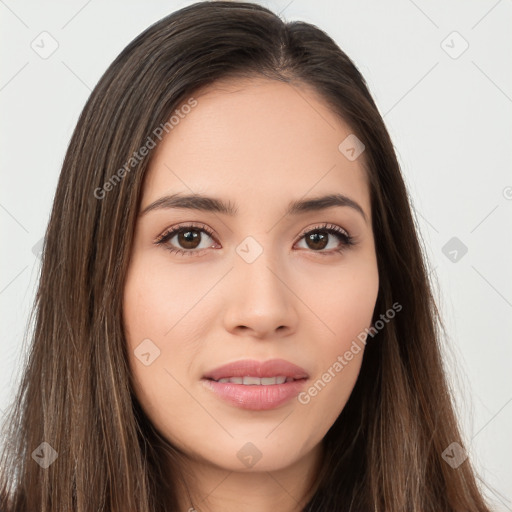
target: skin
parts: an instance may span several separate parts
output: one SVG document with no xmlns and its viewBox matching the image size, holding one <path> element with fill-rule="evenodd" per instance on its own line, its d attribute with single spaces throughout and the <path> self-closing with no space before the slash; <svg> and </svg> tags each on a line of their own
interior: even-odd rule
<svg viewBox="0 0 512 512">
<path fill-rule="evenodd" d="M 363 349 L 306 405 L 295 399 L 268 411 L 248 411 L 226 403 L 205 387 L 201 379 L 205 372 L 226 363 L 249 358 L 261 361 L 281 357 L 305 369 L 310 377 L 305 389 L 318 380 L 347 351 L 360 332 L 371 325 L 379 281 L 371 220 L 370 193 L 362 156 L 350 162 L 337 147 L 352 131 L 310 87 L 262 79 L 247 79 L 215 84 L 193 95 L 199 103 L 166 137 L 153 152 L 143 191 L 140 211 L 164 195 L 200 193 L 230 202 L 238 208 L 236 216 L 190 209 L 157 208 L 139 216 L 124 293 L 124 321 L 135 393 L 150 421 L 164 437 L 185 454 L 182 474 L 194 474 L 198 481 L 188 484 L 193 502 L 181 491 L 181 510 L 216 511 L 300 511 L 312 493 L 306 492 L 321 466 L 323 437 L 339 415 L 351 393 L 360 369 Z M 366 217 L 347 205 L 283 216 L 289 201 L 341 192 L 360 205 Z M 201 244 L 184 246 L 175 235 L 165 246 L 153 243 L 168 228 L 190 222 L 204 224 L 214 233 L 213 238 L 200 230 Z M 307 243 L 303 234 L 325 223 L 337 225 L 353 236 L 355 244 L 335 253 L 343 241 L 331 234 L 327 247 Z M 235 251 L 248 235 L 255 239 L 264 252 L 250 264 Z M 147 338 L 160 350 L 160 355 L 146 367 L 133 352 Z M 236 455 L 249 441 L 261 452 L 261 460 L 247 468 Z M 189 248 L 195 255 L 170 253 L 168 247 Z"/>
</svg>

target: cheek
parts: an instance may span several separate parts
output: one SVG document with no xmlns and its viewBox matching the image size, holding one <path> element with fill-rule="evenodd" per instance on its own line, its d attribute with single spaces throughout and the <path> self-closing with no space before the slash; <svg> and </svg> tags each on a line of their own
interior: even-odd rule
<svg viewBox="0 0 512 512">
<path fill-rule="evenodd" d="M 187 343 L 188 337 L 186 333 L 187 321 L 178 322 L 187 313 L 187 304 L 193 300 L 193 293 L 180 272 L 174 272 L 170 275 L 170 268 L 157 263 L 135 258 L 131 263 L 125 283 L 123 302 L 123 319 L 130 366 L 135 383 L 140 393 L 145 389 L 158 390 L 169 386 L 169 375 L 164 371 L 168 368 L 182 367 L 183 363 L 177 366 L 176 361 L 182 363 L 183 353 L 190 353 L 190 347 Z M 174 341 L 178 338 L 174 333 L 180 330 L 180 342 Z M 172 359 L 174 364 L 169 364 Z M 142 403 L 148 403 L 147 399 Z"/>
<path fill-rule="evenodd" d="M 305 293 L 308 288 L 308 304 L 317 318 L 311 317 L 311 329 L 317 332 L 315 352 L 312 356 L 317 360 L 316 371 L 308 387 L 298 398 L 299 402 L 314 417 L 322 418 L 322 424 L 326 429 L 334 422 L 349 398 L 359 374 L 364 352 L 366 333 L 371 324 L 379 287 L 379 277 L 375 258 L 371 254 L 366 260 L 363 256 L 350 264 L 340 266 L 336 271 L 331 268 L 315 272 L 315 280 L 302 281 L 304 287 L 301 293 Z"/>
<path fill-rule="evenodd" d="M 315 329 L 318 334 L 318 341 L 322 346 L 325 354 L 332 356 L 350 345 L 351 341 L 366 328 L 370 326 L 379 289 L 379 279 L 376 260 L 373 253 L 369 252 L 355 254 L 337 267 L 329 266 L 315 268 L 314 277 L 303 270 L 298 275 L 306 276 L 296 281 L 301 285 L 297 290 L 298 295 L 305 298 L 305 302 L 312 314 L 307 316 L 311 329 Z"/>
<path fill-rule="evenodd" d="M 123 317 L 126 340 L 128 348 L 128 360 L 134 391 L 140 405 L 157 430 L 165 436 L 169 435 L 176 440 L 182 430 L 190 431 L 190 424 L 182 426 L 182 415 L 173 415 L 170 422 L 169 411 L 187 411 L 187 422 L 201 425 L 200 410 L 190 411 L 190 396 L 183 390 L 183 383 L 187 383 L 187 372 L 197 350 L 194 334 L 193 315 L 187 315 L 191 305 L 196 302 L 199 290 L 190 285 L 183 272 L 175 271 L 171 272 L 170 266 L 146 261 L 134 259 L 130 266 L 124 289 Z"/>
<path fill-rule="evenodd" d="M 336 333 L 333 337 L 339 343 L 341 350 L 354 339 L 366 328 L 371 324 L 379 287 L 378 275 L 376 269 L 369 268 L 359 274 L 355 272 L 330 282 L 330 294 L 331 300 L 326 306 L 327 315 L 332 325 L 332 330 Z"/>
<path fill-rule="evenodd" d="M 202 310 L 197 305 L 200 299 L 215 281 L 215 276 L 210 275 L 202 276 L 196 272 L 192 273 L 184 266 L 170 264 L 163 255 L 157 255 L 161 257 L 149 257 L 134 259 L 130 266 L 125 285 L 123 310 L 125 331 L 130 345 L 136 344 L 146 338 L 160 340 L 161 347 L 171 347 L 178 334 L 182 342 L 175 347 L 179 350 L 184 348 L 183 342 L 194 336 L 187 336 L 188 328 L 192 329 L 193 317 Z"/>
</svg>

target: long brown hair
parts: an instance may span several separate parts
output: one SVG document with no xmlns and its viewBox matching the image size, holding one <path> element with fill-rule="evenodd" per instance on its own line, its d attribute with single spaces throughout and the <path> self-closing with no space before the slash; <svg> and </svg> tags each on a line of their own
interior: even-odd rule
<svg viewBox="0 0 512 512">
<path fill-rule="evenodd" d="M 5 426 L 0 478 L 0 507 L 3 512 L 98 511 L 141 512 L 177 510 L 178 451 L 155 431 L 133 395 L 122 320 L 122 294 L 144 178 L 152 154 L 131 160 L 180 105 L 190 100 L 194 92 L 223 78 L 261 76 L 291 84 L 312 86 L 366 146 L 364 157 L 370 184 L 373 223 L 380 282 L 375 318 L 397 301 L 404 309 L 367 343 L 358 381 L 346 406 L 324 439 L 325 457 L 315 493 L 305 511 L 393 512 L 489 511 L 479 491 L 468 459 L 454 469 L 441 456 L 452 441 L 462 444 L 441 358 L 439 321 L 407 194 L 393 147 L 380 114 L 359 71 L 329 36 L 313 25 L 302 22 L 286 22 L 257 4 L 221 1 L 196 3 L 171 14 L 147 29 L 123 50 L 97 84 L 82 112 L 65 157 L 45 238 L 40 280 L 35 303 L 33 337 L 20 385 Z M 58 456 L 47 469 L 35 462 L 39 451 L 49 458 L 52 453 L 46 442 Z M 173 462 L 174 474 L 169 474 L 169 461 Z"/>
</svg>

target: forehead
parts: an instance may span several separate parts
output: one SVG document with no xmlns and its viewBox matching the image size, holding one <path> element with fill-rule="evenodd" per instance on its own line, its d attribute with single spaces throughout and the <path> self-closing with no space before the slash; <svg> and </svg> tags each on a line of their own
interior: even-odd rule
<svg viewBox="0 0 512 512">
<path fill-rule="evenodd" d="M 362 155 L 354 161 L 349 160 L 338 147 L 352 133 L 351 129 L 310 86 L 265 79 L 238 79 L 219 82 L 197 91 L 192 96 L 197 102 L 196 106 L 186 112 L 155 150 L 146 181 L 144 193 L 146 203 L 165 193 L 209 193 L 231 199 L 238 204 L 245 199 L 265 195 L 266 200 L 274 200 L 281 203 L 304 196 L 338 192 L 353 196 L 369 212 L 369 195 L 367 178 Z"/>
</svg>

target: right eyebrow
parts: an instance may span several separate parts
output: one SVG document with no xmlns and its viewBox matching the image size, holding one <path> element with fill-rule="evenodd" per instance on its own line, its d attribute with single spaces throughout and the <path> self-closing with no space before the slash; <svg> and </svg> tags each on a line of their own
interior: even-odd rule
<svg viewBox="0 0 512 512">
<path fill-rule="evenodd" d="M 148 212 L 157 209 L 170 209 L 174 208 L 193 209 L 204 211 L 216 212 L 234 216 L 237 214 L 238 210 L 235 206 L 228 202 L 227 203 L 219 199 L 205 196 L 200 194 L 188 195 L 174 194 L 159 198 L 141 211 L 140 216 L 144 215 Z"/>
<path fill-rule="evenodd" d="M 222 213 L 231 216 L 235 216 L 238 212 L 238 207 L 230 202 L 226 202 L 217 198 L 205 196 L 201 194 L 183 195 L 178 193 L 171 195 L 163 196 L 144 208 L 140 214 L 141 216 L 153 210 L 160 209 L 179 209 L 179 208 Z M 358 212 L 367 223 L 367 217 L 362 207 L 354 200 L 342 194 L 331 194 L 320 197 L 291 201 L 286 211 L 285 215 L 297 215 L 302 213 L 321 210 L 333 207 L 348 207 Z"/>
</svg>

